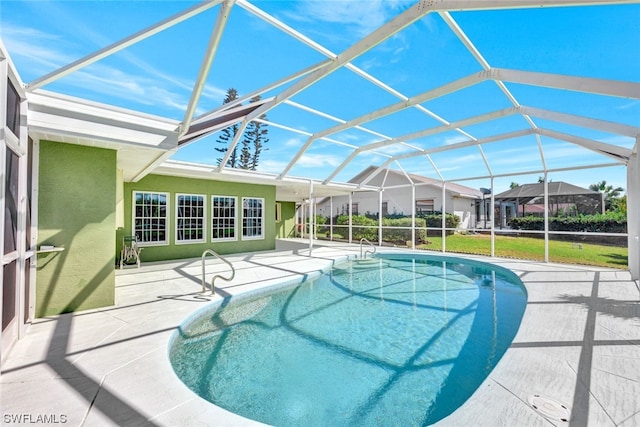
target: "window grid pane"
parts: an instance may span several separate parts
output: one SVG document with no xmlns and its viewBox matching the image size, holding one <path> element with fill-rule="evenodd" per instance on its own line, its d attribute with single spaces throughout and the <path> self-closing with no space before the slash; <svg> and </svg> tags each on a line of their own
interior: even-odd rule
<svg viewBox="0 0 640 427">
<path fill-rule="evenodd" d="M 256 198 L 243 198 L 242 238 L 263 238 L 263 217 L 264 213 L 263 208 L 264 200 Z"/>
<path fill-rule="evenodd" d="M 236 197 L 214 196 L 212 198 L 212 240 L 236 240 Z"/>
<path fill-rule="evenodd" d="M 134 192 L 134 231 L 137 238 L 141 243 L 166 243 L 167 239 L 167 233 L 166 229 L 167 221 L 167 194 L 161 193 Z"/>
<path fill-rule="evenodd" d="M 177 196 L 177 210 L 176 241 L 181 242 L 200 242 L 204 241 L 204 196 L 200 195 L 185 195 L 181 194 Z"/>
</svg>

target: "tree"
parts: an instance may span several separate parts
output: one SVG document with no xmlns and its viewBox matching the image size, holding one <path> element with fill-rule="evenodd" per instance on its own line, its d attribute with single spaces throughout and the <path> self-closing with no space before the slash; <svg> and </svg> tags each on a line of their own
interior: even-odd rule
<svg viewBox="0 0 640 427">
<path fill-rule="evenodd" d="M 236 145 L 225 166 L 249 170 L 256 170 L 258 165 L 261 152 L 265 150 L 264 146 L 269 140 L 267 137 L 268 132 L 267 125 L 261 121 L 266 120 L 266 115 L 264 114 L 259 117 L 259 121 L 253 120 L 246 126 L 242 141 L 239 156 L 238 153 L 238 146 Z M 222 130 L 218 140 L 219 143 L 227 145 L 234 140 L 239 130 L 239 125 L 235 124 Z M 223 102 L 225 104 L 235 100 L 239 97 L 236 90 L 232 88 L 227 91 L 227 95 Z M 229 147 L 220 148 L 216 147 L 216 150 L 222 153 L 226 153 Z M 258 95 L 250 100 L 251 103 L 260 101 L 261 97 Z M 222 158 L 218 158 L 218 165 L 222 162 Z"/>
<path fill-rule="evenodd" d="M 612 208 L 613 211 L 616 212 L 626 215 L 627 213 L 627 196 L 625 195 L 623 196 L 618 198 L 613 201 Z"/>
<path fill-rule="evenodd" d="M 217 159 L 217 160 L 219 166 L 228 150 L 228 144 L 232 142 L 239 130 L 239 126 L 237 123 L 222 130 L 217 142 L 226 145 L 224 148 L 214 147 L 217 152 L 224 153 L 222 157 Z M 223 105 L 238 99 L 238 94 L 237 89 L 231 88 L 227 90 L 226 98 L 223 101 Z M 236 167 L 238 162 L 237 147 L 234 147 L 233 151 L 230 156 L 225 166 Z"/>
<path fill-rule="evenodd" d="M 512 189 L 516 188 L 520 186 L 520 184 L 515 182 L 511 182 L 510 187 L 510 189 Z"/>
<path fill-rule="evenodd" d="M 595 184 L 591 184 L 589 187 L 591 190 L 599 192 L 604 194 L 605 212 L 613 209 L 614 204 L 624 190 L 622 187 L 613 187 L 613 185 L 608 185 L 605 180 L 603 180 Z"/>
<path fill-rule="evenodd" d="M 245 139 L 248 144 L 252 145 L 253 149 L 248 167 L 248 169 L 256 171 L 259 162 L 260 155 L 263 150 L 267 150 L 264 146 L 269 140 L 267 136 L 268 132 L 267 124 L 262 122 L 267 120 L 266 114 L 262 114 L 259 118 L 262 121 L 251 121 L 247 127 L 245 134 Z M 259 102 L 261 98 L 259 95 L 253 98 L 252 98 L 250 102 Z"/>
</svg>

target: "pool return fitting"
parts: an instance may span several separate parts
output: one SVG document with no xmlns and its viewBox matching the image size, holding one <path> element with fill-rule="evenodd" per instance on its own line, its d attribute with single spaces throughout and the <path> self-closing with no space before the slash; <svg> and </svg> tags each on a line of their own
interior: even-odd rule
<svg viewBox="0 0 640 427">
<path fill-rule="evenodd" d="M 214 274 L 211 281 L 211 295 L 215 295 L 215 280 L 219 278 L 228 282 L 234 279 L 235 275 L 235 269 L 230 261 L 216 253 L 214 250 L 208 249 L 203 252 L 202 257 L 202 293 L 204 294 L 206 291 L 205 268 L 205 259 L 207 255 L 211 255 L 221 260 L 228 265 L 231 269 L 231 274 L 228 278 L 219 274 Z"/>
</svg>

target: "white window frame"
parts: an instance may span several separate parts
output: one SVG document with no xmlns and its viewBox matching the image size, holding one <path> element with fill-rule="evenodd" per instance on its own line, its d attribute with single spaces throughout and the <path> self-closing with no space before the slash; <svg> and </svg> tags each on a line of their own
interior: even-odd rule
<svg viewBox="0 0 640 427">
<path fill-rule="evenodd" d="M 175 193 L 175 220 L 174 224 L 175 234 L 175 244 L 177 245 L 206 243 L 206 229 L 208 228 L 207 215 L 207 196 L 203 194 L 179 193 Z M 202 239 L 179 239 L 179 228 L 178 224 L 180 219 L 191 219 L 193 220 L 202 219 Z M 197 197 L 202 199 L 202 217 L 181 217 L 179 214 L 180 206 L 179 201 L 180 197 Z"/>
<path fill-rule="evenodd" d="M 238 196 L 218 195 L 211 195 L 211 217 L 209 223 L 209 227 L 211 231 L 211 242 L 221 242 L 238 241 Z M 229 219 L 233 218 L 233 223 L 234 237 L 216 237 L 214 232 L 213 225 L 214 220 L 218 219 Z M 228 199 L 232 199 L 234 202 L 234 208 L 233 217 L 225 217 L 227 216 L 218 217 L 214 216 L 215 214 L 214 201 L 221 198 Z"/>
<path fill-rule="evenodd" d="M 139 194 L 154 194 L 161 195 L 165 196 L 166 200 L 165 232 L 165 239 L 162 241 L 148 242 L 144 242 L 141 238 L 138 242 L 139 246 L 164 246 L 169 245 L 170 239 L 169 234 L 170 208 L 170 195 L 168 192 L 156 191 L 134 190 L 132 193 L 132 235 L 136 235 L 136 195 Z"/>
<path fill-rule="evenodd" d="M 263 240 L 265 233 L 265 199 L 257 197 L 242 197 L 242 208 L 241 230 L 242 240 Z M 253 217 L 245 218 L 245 202 L 250 200 L 259 200 L 261 204 L 261 213 L 260 217 Z M 260 219 L 260 235 L 245 235 L 245 219 Z"/>
</svg>

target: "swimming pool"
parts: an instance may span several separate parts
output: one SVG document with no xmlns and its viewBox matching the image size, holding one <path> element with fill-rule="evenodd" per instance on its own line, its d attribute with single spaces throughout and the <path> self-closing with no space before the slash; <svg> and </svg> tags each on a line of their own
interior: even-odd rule
<svg viewBox="0 0 640 427">
<path fill-rule="evenodd" d="M 171 339 L 169 352 L 172 366 L 180 379 L 202 398 L 242 416 L 275 426 L 428 425 L 446 417 L 468 399 L 495 366 L 517 332 L 526 304 L 526 292 L 519 278 L 510 271 L 485 263 L 444 256 L 405 254 L 382 254 L 372 260 L 339 264 L 322 276 L 298 285 L 291 285 L 256 294 L 230 298 L 202 309 L 185 321 Z"/>
</svg>

